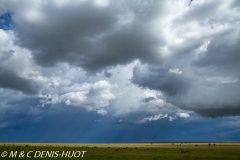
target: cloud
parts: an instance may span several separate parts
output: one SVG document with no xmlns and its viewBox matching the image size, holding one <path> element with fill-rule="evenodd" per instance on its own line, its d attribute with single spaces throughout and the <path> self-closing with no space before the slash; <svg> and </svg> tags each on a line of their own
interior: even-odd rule
<svg viewBox="0 0 240 160">
<path fill-rule="evenodd" d="M 173 96 L 177 94 L 184 93 L 187 89 L 189 85 L 189 83 L 186 77 L 184 77 L 179 74 L 170 74 L 173 72 L 169 72 L 169 69 L 156 66 L 148 66 L 150 65 L 141 66 L 141 64 L 139 64 L 134 67 L 133 73 L 132 82 L 139 85 L 139 86 L 146 87 L 151 88 L 149 89 L 154 89 L 162 91 L 165 95 Z"/>
<path fill-rule="evenodd" d="M 166 102 L 165 98 L 161 92 L 154 90 L 153 90 L 146 88 L 140 88 L 137 86 L 132 84 L 129 80 L 130 79 L 132 75 L 127 76 L 125 75 L 129 74 L 123 71 L 120 71 L 119 73 L 115 75 L 115 74 L 109 79 L 110 81 L 116 78 L 122 82 L 123 83 L 118 83 L 118 89 L 116 89 L 114 93 L 115 93 L 116 99 L 114 99 L 110 105 L 107 110 L 109 115 L 112 115 L 113 119 L 117 121 L 120 119 L 127 123 L 137 123 L 146 117 L 150 117 L 153 115 L 161 114 L 165 115 L 166 114 L 170 114 L 176 111 L 178 108 Z M 132 65 L 127 68 L 134 68 L 133 67 L 135 63 L 132 64 Z M 132 72 L 132 69 L 131 69 L 126 72 Z M 128 83 L 126 85 L 126 81 L 127 79 Z"/>
<path fill-rule="evenodd" d="M 209 117 L 235 116 L 240 114 L 239 110 L 240 102 L 237 97 L 239 93 L 239 74 L 238 70 L 240 67 L 238 62 L 240 58 L 238 53 L 239 47 L 239 21 L 238 19 L 239 11 L 231 9 L 232 2 L 224 3 L 220 1 L 216 2 L 202 2 L 195 2 L 188 11 L 184 9 L 172 19 L 170 27 L 171 32 L 167 38 L 170 40 L 175 37 L 172 43 L 169 42 L 166 47 L 162 51 L 166 52 L 167 57 L 165 57 L 164 65 L 148 64 L 139 64 L 134 67 L 132 79 L 133 83 L 145 88 L 154 89 L 164 93 L 167 102 L 184 110 L 191 110 L 203 116 Z M 220 8 L 225 8 L 226 12 L 222 12 Z M 230 21 L 225 17 L 231 17 Z M 199 14 L 200 12 L 205 14 Z"/>
<path fill-rule="evenodd" d="M 104 76 L 108 78 L 110 78 L 112 75 L 112 73 L 108 71 L 105 70 L 104 72 Z"/>
<path fill-rule="evenodd" d="M 178 119 L 174 116 L 169 116 L 169 120 L 171 123 L 174 119 Z"/>
<path fill-rule="evenodd" d="M 27 94 L 38 94 L 40 90 L 41 86 L 44 81 L 44 79 L 40 74 L 36 74 L 37 70 L 37 68 L 33 66 L 32 62 L 31 61 L 31 56 L 28 50 L 25 50 L 14 45 L 13 43 L 15 39 L 14 34 L 12 31 L 8 31 L 0 30 L 0 40 L 1 38 L 0 47 L 1 45 L 0 54 L 0 87 L 3 88 L 7 88 L 17 90 L 19 90 Z"/>
<path fill-rule="evenodd" d="M 65 87 L 62 94 L 56 94 L 50 95 L 52 94 L 41 95 L 42 100 L 41 101 L 43 106 L 47 104 L 57 104 L 64 103 L 69 106 L 72 106 L 81 108 L 88 111 L 95 111 L 100 114 L 105 115 L 107 114 L 107 111 L 103 109 L 109 105 L 111 100 L 115 99 L 115 97 L 111 90 L 113 88 L 117 86 L 115 86 L 110 84 L 109 82 L 105 81 L 99 81 L 92 84 L 91 83 L 75 84 L 70 87 Z"/>
<path fill-rule="evenodd" d="M 193 62 L 194 66 L 205 69 L 205 72 L 209 74 L 213 74 L 218 75 L 216 74 L 224 75 L 238 78 L 239 74 L 236 69 L 240 67 L 238 61 L 240 58 L 240 54 L 239 56 L 238 52 L 240 49 L 239 44 L 240 46 L 239 29 L 235 28 L 234 30 L 232 27 L 232 30 L 227 32 L 220 36 L 222 38 L 217 37 L 212 39 L 207 48 L 206 52 L 201 53 L 198 57 L 196 61 Z M 237 28 L 237 24 L 232 23 L 234 24 L 231 25 L 236 26 Z"/>
<path fill-rule="evenodd" d="M 177 74 L 169 73 L 169 69 L 163 68 L 156 66 L 152 66 L 139 64 L 135 66 L 133 73 L 132 82 L 142 87 L 157 90 L 163 93 L 165 97 L 167 102 L 180 108 L 186 110 L 190 110 L 207 117 L 231 116 L 239 115 L 239 106 L 240 102 L 237 97 L 239 93 L 239 75 L 235 69 L 231 68 L 231 61 L 229 61 L 229 71 L 226 67 L 221 70 L 222 66 L 214 65 L 214 61 L 210 66 L 201 66 L 188 68 L 184 67 L 184 63 L 181 64 L 182 67 L 186 69 L 186 71 L 183 70 L 184 74 Z M 238 52 L 233 52 L 236 54 Z M 196 62 L 195 60 L 191 62 Z M 185 61 L 186 64 L 186 58 Z"/>
<path fill-rule="evenodd" d="M 183 118 L 187 118 L 191 116 L 187 113 L 176 113 L 179 117 Z"/>
<path fill-rule="evenodd" d="M 93 111 L 102 115 L 108 115 L 116 119 L 121 119 L 125 122 L 138 122 L 144 119 L 148 120 L 158 119 L 157 115 L 168 115 L 170 121 L 174 119 L 175 113 L 179 113 L 181 118 L 183 110 L 193 111 L 203 116 L 208 117 L 234 116 L 239 114 L 240 101 L 238 97 L 240 91 L 239 58 L 239 22 L 240 12 L 237 1 L 196 1 L 188 8 L 188 1 L 141 1 L 137 0 L 127 1 L 94 0 L 90 1 L 81 0 L 75 1 L 66 0 L 62 1 L 40 1 L 34 2 L 27 0 L 21 1 L 14 1 L 2 0 L 0 14 L 5 16 L 4 20 L 10 19 L 15 26 L 12 30 L 0 29 L 0 87 L 5 90 L 19 91 L 34 98 L 38 98 L 40 106 L 50 106 L 65 105 L 75 107 L 88 111 Z"/>
<path fill-rule="evenodd" d="M 171 69 L 167 72 L 171 73 L 180 74 L 178 75 L 182 74 L 182 70 L 181 72 L 178 68 L 176 69 Z"/>
<path fill-rule="evenodd" d="M 33 81 L 24 77 L 19 76 L 18 74 L 11 70 L 10 70 L 5 69 L 0 71 L 0 87 L 4 88 L 8 88 L 16 90 L 20 90 L 27 94 L 37 94 L 39 91 L 40 85 Z"/>
<path fill-rule="evenodd" d="M 107 111 L 102 109 L 98 110 L 97 109 L 97 113 L 102 115 L 106 115 L 107 113 Z"/>
<path fill-rule="evenodd" d="M 148 122 L 155 121 L 165 118 L 169 117 L 168 116 L 166 113 L 164 116 L 161 114 L 153 116 L 149 117 L 146 117 L 141 120 L 140 123 L 144 123 Z"/>
<path fill-rule="evenodd" d="M 40 1 L 36 3 L 25 1 L 26 6 L 22 6 L 19 2 L 14 2 L 4 1 L 5 6 L 9 11 L 14 11 L 13 20 L 17 27 L 14 29 L 17 37 L 16 43 L 22 47 L 26 48 L 32 51 L 33 58 L 36 63 L 44 67 L 53 66 L 60 62 L 65 62 L 83 68 L 90 73 L 94 73 L 108 67 L 115 66 L 119 64 L 127 64 L 134 60 L 139 59 L 144 61 L 156 63 L 160 61 L 157 55 L 157 47 L 162 43 L 160 37 L 155 35 L 155 31 L 152 31 L 153 25 L 150 21 L 158 14 L 159 9 L 156 5 L 161 6 L 162 2 L 154 1 L 145 3 L 138 1 L 125 2 L 123 1 L 116 2 L 103 0 L 105 1 L 64 1 L 64 4 L 53 1 Z M 125 22 L 127 18 L 129 21 Z"/>
</svg>

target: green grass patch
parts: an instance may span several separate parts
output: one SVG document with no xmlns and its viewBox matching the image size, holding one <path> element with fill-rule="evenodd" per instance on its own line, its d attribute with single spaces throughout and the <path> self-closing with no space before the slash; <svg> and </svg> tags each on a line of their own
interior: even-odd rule
<svg viewBox="0 0 240 160">
<path fill-rule="evenodd" d="M 48 143 L 10 143 L 0 143 L 0 159 L 20 159 L 25 160 L 34 159 L 39 160 L 46 159 L 52 159 L 56 160 L 61 159 L 75 159 L 98 160 L 168 160 L 207 160 L 229 160 L 233 159 L 240 160 L 240 143 L 217 143 L 213 144 L 203 143 L 144 143 L 106 144 L 70 144 Z M 42 158 L 37 154 L 35 158 L 34 157 L 36 152 L 41 153 L 46 151 L 53 153 L 50 157 L 52 158 L 48 158 L 45 153 Z M 10 158 L 9 155 L 12 151 L 12 153 L 18 153 Z M 7 153 L 7 157 L 2 157 L 3 152 Z M 70 158 L 67 157 L 75 154 L 71 154 L 76 153 L 75 157 Z M 81 151 L 86 151 L 83 156 L 78 154 L 83 152 Z M 26 157 L 28 152 L 31 158 Z M 20 158 L 20 153 L 25 153 L 21 156 Z M 62 153 L 65 153 L 62 157 L 61 155 Z M 69 155 L 66 154 L 70 153 Z"/>
</svg>

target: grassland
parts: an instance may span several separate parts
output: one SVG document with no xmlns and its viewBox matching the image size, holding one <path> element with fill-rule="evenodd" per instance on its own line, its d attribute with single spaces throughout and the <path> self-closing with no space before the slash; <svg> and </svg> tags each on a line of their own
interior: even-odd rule
<svg viewBox="0 0 240 160">
<path fill-rule="evenodd" d="M 190 159 L 195 160 L 212 160 L 216 159 L 221 160 L 229 160 L 233 159 L 240 160 L 240 143 L 138 143 L 102 144 L 75 144 L 43 143 L 0 143 L 0 155 L 0 159 L 20 159 L 24 160 L 33 159 L 55 159 L 53 160 L 62 159 L 75 159 L 98 160 L 168 160 L 186 160 Z M 68 152 L 86 151 L 83 157 L 79 156 L 76 158 L 68 158 L 59 156 L 55 158 L 42 158 L 38 157 L 34 158 L 34 154 L 37 150 L 39 152 L 48 151 L 57 152 L 60 154 L 63 152 L 67 153 Z M 10 152 L 16 152 L 17 151 L 18 155 L 14 158 L 8 158 Z M 3 158 L 1 155 L 4 151 L 8 153 L 7 157 Z M 24 157 L 19 158 L 19 153 L 21 152 L 25 153 Z M 31 150 L 31 158 L 28 158 L 26 154 Z M 186 151 L 188 153 L 181 153 Z"/>
</svg>

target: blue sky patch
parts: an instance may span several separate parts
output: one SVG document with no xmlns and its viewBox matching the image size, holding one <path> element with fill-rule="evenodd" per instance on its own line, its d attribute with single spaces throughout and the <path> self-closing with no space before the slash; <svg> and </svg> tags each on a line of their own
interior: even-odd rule
<svg viewBox="0 0 240 160">
<path fill-rule="evenodd" d="M 13 22 L 11 18 L 11 14 L 9 13 L 4 13 L 6 14 L 2 14 L 0 17 L 0 29 L 7 30 L 11 30 L 15 27 L 14 26 Z"/>
</svg>

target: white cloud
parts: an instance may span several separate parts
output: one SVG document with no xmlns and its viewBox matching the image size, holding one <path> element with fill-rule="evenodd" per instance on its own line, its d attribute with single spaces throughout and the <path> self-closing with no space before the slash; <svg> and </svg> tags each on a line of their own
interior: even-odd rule
<svg viewBox="0 0 240 160">
<path fill-rule="evenodd" d="M 112 93 L 111 89 L 117 86 L 115 86 L 111 84 L 107 81 L 102 80 L 94 83 L 87 83 L 79 84 L 77 83 L 70 87 L 65 87 L 63 91 L 61 91 L 65 94 L 55 95 L 57 94 L 50 95 L 52 94 L 42 95 L 41 94 L 41 98 L 45 98 L 42 100 L 42 104 L 55 104 L 63 102 L 67 105 L 77 107 L 79 107 L 88 111 L 95 111 L 100 114 L 105 115 L 107 114 L 107 111 L 102 109 L 109 105 L 111 100 L 115 99 L 115 95 Z"/>
<path fill-rule="evenodd" d="M 105 7 L 108 6 L 109 2 L 109 0 L 95 0 L 95 4 L 101 7 Z"/>
<path fill-rule="evenodd" d="M 172 73 L 173 73 L 181 75 L 183 72 L 181 71 L 177 68 L 178 69 L 171 69 L 167 72 Z"/>
<path fill-rule="evenodd" d="M 179 117 L 183 118 L 187 118 L 191 116 L 187 113 L 176 113 Z"/>
<path fill-rule="evenodd" d="M 97 113 L 102 115 L 106 115 L 107 113 L 107 111 L 102 109 L 98 110 L 97 109 Z"/>
<path fill-rule="evenodd" d="M 156 121 L 161 119 L 169 117 L 168 116 L 168 114 L 165 114 L 164 116 L 161 114 L 157 115 L 155 115 L 150 117 L 146 117 L 141 120 L 140 119 L 140 123 L 144 123 L 152 121 Z"/>
<path fill-rule="evenodd" d="M 225 80 L 221 81 L 221 83 L 235 83 L 239 81 L 237 80 Z"/>
<path fill-rule="evenodd" d="M 174 119 L 178 119 L 174 116 L 173 118 L 173 116 L 169 116 L 169 120 L 171 123 Z"/>
</svg>

